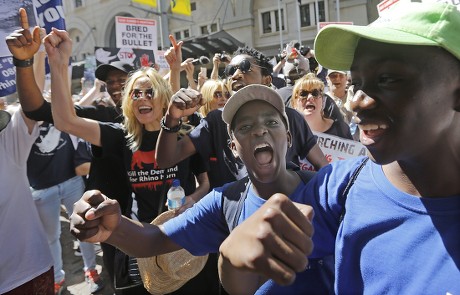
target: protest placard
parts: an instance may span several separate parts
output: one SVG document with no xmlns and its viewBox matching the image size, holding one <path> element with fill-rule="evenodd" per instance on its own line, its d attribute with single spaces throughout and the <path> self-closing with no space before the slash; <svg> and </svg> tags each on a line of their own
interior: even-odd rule
<svg viewBox="0 0 460 295">
<path fill-rule="evenodd" d="M 116 16 L 116 44 L 117 48 L 123 48 L 142 49 L 157 50 L 157 29 L 156 20 L 135 18 Z"/>
<path fill-rule="evenodd" d="M 359 142 L 335 136 L 320 132 L 314 132 L 313 130 L 313 134 L 317 136 L 317 143 L 329 163 L 354 157 L 367 155 L 367 151 L 366 147 Z M 301 170 L 305 170 L 314 171 L 314 166 L 310 162 L 305 159 L 300 159 L 300 166 Z"/>
<path fill-rule="evenodd" d="M 153 66 L 155 62 L 154 50 L 136 49 L 126 48 L 104 47 L 95 47 L 95 53 L 96 61 L 97 65 L 104 64 L 108 64 L 115 61 L 123 61 L 131 65 L 135 68 Z"/>
</svg>

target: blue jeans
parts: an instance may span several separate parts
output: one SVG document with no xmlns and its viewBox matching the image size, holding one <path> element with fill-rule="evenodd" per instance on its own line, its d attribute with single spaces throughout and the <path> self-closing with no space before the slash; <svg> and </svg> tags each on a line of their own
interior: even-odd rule
<svg viewBox="0 0 460 295">
<path fill-rule="evenodd" d="M 59 282 L 64 279 L 65 273 L 63 269 L 62 250 L 60 242 L 61 227 L 60 222 L 61 203 L 64 205 L 68 214 L 73 211 L 73 204 L 80 199 L 84 192 L 84 183 L 81 176 L 76 176 L 59 184 L 45 189 L 37 190 L 31 189 L 32 195 L 42 223 L 46 233 L 48 242 L 54 261 L 54 276 L 55 282 Z M 80 242 L 80 247 L 84 263 L 84 271 L 95 268 L 96 264 L 96 255 L 93 243 Z"/>
</svg>

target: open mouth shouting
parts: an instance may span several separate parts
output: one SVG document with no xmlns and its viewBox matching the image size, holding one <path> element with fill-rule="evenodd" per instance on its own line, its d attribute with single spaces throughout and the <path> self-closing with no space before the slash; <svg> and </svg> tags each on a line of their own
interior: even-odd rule
<svg viewBox="0 0 460 295">
<path fill-rule="evenodd" d="M 313 112 L 316 108 L 316 106 L 312 103 L 307 103 L 304 108 L 306 110 L 310 112 Z"/>
<path fill-rule="evenodd" d="M 255 146 L 254 151 L 254 157 L 256 161 L 259 165 L 264 166 L 268 165 L 272 162 L 273 158 L 273 148 L 267 143 L 262 143 Z"/>
<path fill-rule="evenodd" d="M 139 106 L 138 109 L 139 113 L 142 114 L 147 114 L 151 112 L 152 112 L 153 108 L 151 106 L 141 105 L 143 106 Z"/>
</svg>

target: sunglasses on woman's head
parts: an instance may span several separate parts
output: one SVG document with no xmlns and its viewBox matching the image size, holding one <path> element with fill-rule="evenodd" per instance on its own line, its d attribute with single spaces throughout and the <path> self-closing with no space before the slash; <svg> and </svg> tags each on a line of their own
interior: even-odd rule
<svg viewBox="0 0 460 295">
<path fill-rule="evenodd" d="M 321 91 L 317 89 L 313 89 L 312 91 L 303 90 L 299 92 L 299 96 L 305 98 L 307 98 L 310 94 L 315 98 L 319 97 L 321 95 Z"/>
<path fill-rule="evenodd" d="M 243 59 L 238 65 L 233 65 L 231 64 L 227 65 L 224 72 L 227 77 L 229 77 L 233 76 L 236 71 L 238 69 L 244 74 L 251 71 L 251 66 L 256 66 L 260 68 L 262 68 L 262 67 L 256 64 L 249 62 L 251 61 L 247 59 Z"/>
<path fill-rule="evenodd" d="M 216 98 L 220 98 L 225 97 L 227 99 L 231 98 L 230 97 L 230 93 L 228 92 L 224 92 L 224 93 L 221 91 L 215 91 L 213 95 L 215 99 Z"/>
<path fill-rule="evenodd" d="M 131 99 L 135 101 L 143 97 L 144 97 L 150 100 L 153 99 L 154 95 L 154 91 L 153 88 L 149 88 L 145 89 L 133 89 L 131 93 Z"/>
</svg>

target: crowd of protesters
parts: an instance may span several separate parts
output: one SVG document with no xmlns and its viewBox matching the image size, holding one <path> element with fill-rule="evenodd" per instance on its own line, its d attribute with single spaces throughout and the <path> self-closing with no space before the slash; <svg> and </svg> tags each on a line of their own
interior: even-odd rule
<svg viewBox="0 0 460 295">
<path fill-rule="evenodd" d="M 21 27 L 5 38 L 16 68 L 18 105 L 0 106 L 0 147 L 3 160 L 0 207 L 1 256 L 0 294 L 60 294 L 65 286 L 65 274 L 62 268 L 59 216 L 62 204 L 71 218 L 71 232 L 78 238 L 83 256 L 85 279 L 94 294 L 110 283 L 115 288 L 117 250 L 134 257 L 152 257 L 183 249 L 196 256 L 210 254 L 200 273 L 170 294 L 430 294 L 437 292 L 452 294 L 460 293 L 460 227 L 459 140 L 457 134 L 460 123 L 460 38 L 456 31 L 460 24 L 460 13 L 454 5 L 439 3 L 408 3 L 367 26 L 329 25 L 317 34 L 315 48 L 306 50 L 294 39 L 277 58 L 268 56 L 253 47 L 239 47 L 232 55 L 213 53 L 211 77 L 194 65 L 192 59 L 182 60 L 182 42 L 170 37 L 171 46 L 164 54 L 171 71 L 161 76 L 154 67 L 135 68 L 119 60 L 96 68 L 94 87 L 75 101 L 70 92 L 68 64 L 73 44 L 67 31 L 54 29 L 45 37 L 39 27 L 30 28 L 24 8 L 19 11 Z M 167 210 L 166 193 L 177 178 L 186 192 L 183 206 L 173 213 L 177 216 L 160 226 L 149 224 Z M 104 283 L 95 268 L 95 242 L 102 245 L 104 266 L 112 281 Z M 226 198 L 235 193 L 239 207 L 232 227 L 226 219 Z M 150 294 L 146 287 L 139 285 L 115 291 L 119 294 Z M 44 54 L 50 63 L 50 89 L 43 89 Z M 365 153 L 346 152 L 352 146 Z"/>
</svg>

